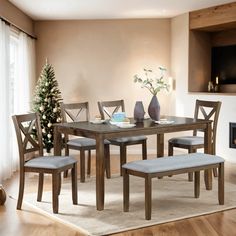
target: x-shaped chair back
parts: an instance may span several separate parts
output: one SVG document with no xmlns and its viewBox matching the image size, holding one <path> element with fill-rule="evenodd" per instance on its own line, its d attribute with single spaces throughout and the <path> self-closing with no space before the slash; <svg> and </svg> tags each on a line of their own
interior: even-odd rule
<svg viewBox="0 0 236 236">
<path fill-rule="evenodd" d="M 69 104 L 61 103 L 61 109 L 63 122 L 69 122 L 84 121 L 88 121 L 89 119 L 89 106 L 88 102 L 85 102 L 81 103 L 71 103 Z"/>
<path fill-rule="evenodd" d="M 101 115 L 101 119 L 111 119 L 113 114 L 116 112 L 122 111 L 123 112 L 125 111 L 124 100 L 116 100 L 114 101 L 106 101 L 98 102 L 98 107 Z"/>
<path fill-rule="evenodd" d="M 43 156 L 42 132 L 38 115 L 35 113 L 33 113 L 29 114 L 22 115 L 17 118 L 14 115 L 13 120 L 15 126 L 18 145 L 20 157 L 20 167 L 24 168 L 23 167 L 25 162 L 29 159 L 30 155 L 25 155 L 28 154 L 38 152 L 39 156 Z"/>
<path fill-rule="evenodd" d="M 212 135 L 213 153 L 215 149 L 215 144 L 217 127 L 220 109 L 221 107 L 221 102 L 219 101 L 210 101 L 196 100 L 196 103 L 194 117 L 195 119 L 199 119 L 212 120 Z M 193 135 L 196 136 L 198 131 L 202 131 L 200 130 L 194 130 Z"/>
</svg>

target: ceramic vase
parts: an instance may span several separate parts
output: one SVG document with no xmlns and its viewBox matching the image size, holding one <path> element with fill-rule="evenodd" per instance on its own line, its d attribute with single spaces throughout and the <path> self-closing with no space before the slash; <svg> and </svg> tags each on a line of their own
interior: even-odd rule
<svg viewBox="0 0 236 236">
<path fill-rule="evenodd" d="M 150 103 L 148 107 L 148 113 L 151 119 L 157 121 L 161 120 L 160 119 L 160 105 L 156 95 L 155 94 L 152 98 Z"/>
<path fill-rule="evenodd" d="M 1 184 L 0 187 L 0 205 L 4 205 L 5 201 L 6 201 L 6 193 L 3 187 L 2 186 Z"/>
<path fill-rule="evenodd" d="M 134 109 L 134 119 L 138 122 L 142 122 L 144 119 L 144 113 L 145 115 L 144 107 L 142 101 L 136 101 L 136 103 Z"/>
</svg>

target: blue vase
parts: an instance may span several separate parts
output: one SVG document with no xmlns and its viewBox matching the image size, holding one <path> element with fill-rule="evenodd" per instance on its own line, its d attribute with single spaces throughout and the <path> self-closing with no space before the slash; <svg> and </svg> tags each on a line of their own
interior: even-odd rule
<svg viewBox="0 0 236 236">
<path fill-rule="evenodd" d="M 135 107 L 134 110 L 134 119 L 138 122 L 142 122 L 144 119 L 144 113 L 145 115 L 144 107 L 142 101 L 136 101 Z"/>
<path fill-rule="evenodd" d="M 152 98 L 150 103 L 148 107 L 148 113 L 151 119 L 157 121 L 161 120 L 160 119 L 160 105 L 156 95 L 155 94 Z"/>
</svg>

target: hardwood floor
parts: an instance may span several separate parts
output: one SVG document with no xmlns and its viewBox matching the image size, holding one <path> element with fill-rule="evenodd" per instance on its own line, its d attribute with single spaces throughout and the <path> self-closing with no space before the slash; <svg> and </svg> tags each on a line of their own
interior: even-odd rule
<svg viewBox="0 0 236 236">
<path fill-rule="evenodd" d="M 115 234 L 112 236 L 137 236 L 141 235 L 150 236 L 154 235 L 169 236 L 179 236 L 177 235 L 186 236 L 231 236 L 236 235 L 236 209 L 225 211 L 204 216 L 196 217 L 164 224 L 144 228 Z M 8 197 L 4 206 L 0 206 L 0 236 L 13 236 L 17 235 L 32 236 L 42 236 L 47 235 L 54 236 L 78 236 L 83 235 L 75 230 L 75 229 L 61 223 L 59 223 L 27 206 L 23 204 L 23 211 L 16 210 L 16 200 Z M 18 190 L 18 173 L 15 173 L 13 177 L 4 183 L 4 187 L 9 197 L 10 196 L 17 196 Z M 226 163 L 226 167 L 225 176 L 226 180 L 231 182 L 236 183 L 236 164 L 232 164 Z M 37 191 L 37 180 L 36 176 L 32 175 L 27 178 L 25 192 L 33 192 Z M 112 174 L 119 172 L 119 157 L 114 155 L 111 158 L 111 168 Z M 44 190 L 51 190 L 51 178 L 46 176 Z M 92 159 L 92 175 L 95 175 L 94 160 L 94 156 Z M 141 159 L 140 157 L 134 156 L 129 156 L 129 160 Z"/>
</svg>

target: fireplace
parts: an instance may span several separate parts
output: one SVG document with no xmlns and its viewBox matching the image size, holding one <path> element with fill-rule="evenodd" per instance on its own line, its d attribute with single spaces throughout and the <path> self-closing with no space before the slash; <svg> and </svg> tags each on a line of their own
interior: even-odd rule
<svg viewBox="0 0 236 236">
<path fill-rule="evenodd" d="M 230 121 L 229 126 L 230 131 L 229 129 L 230 136 L 229 139 L 230 137 L 229 144 L 230 148 L 236 148 L 236 123 L 231 123 Z"/>
</svg>

